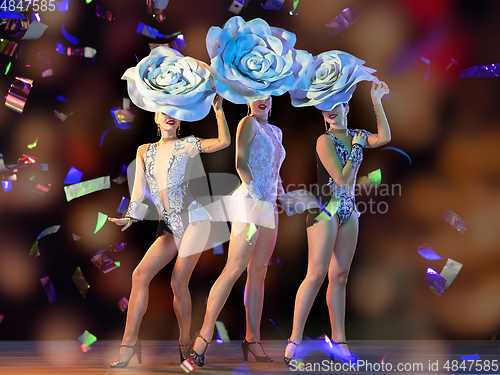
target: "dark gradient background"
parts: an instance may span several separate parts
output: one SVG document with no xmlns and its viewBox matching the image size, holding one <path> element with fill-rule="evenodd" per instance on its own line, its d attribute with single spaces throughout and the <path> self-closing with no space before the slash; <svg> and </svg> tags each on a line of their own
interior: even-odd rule
<svg viewBox="0 0 500 375">
<path fill-rule="evenodd" d="M 381 168 L 383 184 L 401 186 L 394 197 L 372 192 L 357 201 L 387 202 L 388 212 L 361 215 L 359 240 L 347 290 L 347 339 L 488 339 L 500 329 L 500 213 L 499 112 L 500 86 L 497 78 L 456 79 L 460 70 L 476 65 L 500 62 L 500 1 L 425 0 L 303 0 L 299 15 L 289 16 L 292 1 L 287 0 L 281 12 L 263 10 L 259 0 L 251 0 L 240 14 L 246 21 L 259 16 L 271 24 L 297 34 L 296 48 L 316 54 L 338 48 L 365 60 L 390 87 L 392 95 L 383 101 L 392 132 L 392 145 L 409 153 L 413 163 L 394 151 L 367 150 L 359 175 Z M 35 79 L 23 115 L 0 106 L 0 150 L 7 164 L 15 163 L 23 153 L 36 156 L 39 163 L 49 163 L 49 171 L 42 173 L 37 166 L 22 169 L 11 193 L 0 192 L 0 314 L 6 315 L 0 326 L 0 340 L 76 339 L 85 329 L 101 339 L 120 339 L 126 316 L 117 307 L 117 302 L 131 291 L 131 273 L 155 237 L 156 222 L 137 223 L 125 232 L 109 222 L 94 236 L 97 211 L 113 216 L 122 196 L 128 196 L 128 186 L 112 183 L 111 188 L 67 202 L 63 190 L 65 176 L 71 165 L 84 172 L 83 181 L 107 175 L 118 177 L 122 164 L 132 162 L 138 145 L 158 140 L 152 114 L 139 110 L 130 130 L 112 129 L 99 147 L 100 135 L 114 124 L 109 110 L 120 106 L 127 95 L 126 82 L 120 80 L 123 72 L 149 53 L 148 38 L 135 32 L 140 21 L 159 29 L 161 33 L 183 32 L 188 47 L 181 53 L 209 62 L 204 36 L 212 25 L 222 26 L 233 14 L 228 11 L 232 0 L 171 0 L 161 24 L 148 14 L 143 1 L 95 1 L 72 0 L 69 13 L 42 12 L 42 21 L 50 26 L 39 40 L 18 42 L 27 48 L 21 61 L 0 54 L 0 72 L 12 61 L 9 74 L 0 76 L 0 91 L 5 95 L 16 76 Z M 291 332 L 295 293 L 306 272 L 307 260 L 305 213 L 289 218 L 282 214 L 274 258 L 280 258 L 282 266 L 272 265 L 268 270 L 261 339 L 277 339 L 281 336 L 268 319 L 273 319 L 287 337 Z M 274 98 L 270 122 L 282 128 L 287 156 L 281 170 L 287 191 L 315 183 L 315 140 L 324 130 L 321 113 L 314 108 L 293 108 L 288 95 Z M 178 335 L 169 282 L 172 265 L 168 265 L 151 283 L 149 307 L 140 330 L 140 339 L 176 339 Z M 192 333 L 201 326 L 208 291 L 225 264 L 226 255 L 213 255 L 211 249 L 203 254 L 190 283 L 193 302 Z M 368 83 L 360 83 L 350 104 L 349 126 L 376 132 L 376 122 L 370 99 Z M 244 276 L 236 284 L 220 317 L 233 339 L 244 337 L 245 319 L 242 295 Z M 428 265 L 440 272 L 448 257 L 465 264 L 454 283 L 439 298 L 427 290 L 423 280 Z M 365 11 L 357 24 L 334 36 L 327 37 L 322 27 L 343 9 L 360 3 Z M 313 337 L 330 332 L 325 297 L 326 283 L 321 289 L 306 326 L 305 335 Z M 54 43 L 70 44 L 60 35 L 63 21 L 68 32 L 81 39 L 80 45 L 97 49 L 95 64 L 83 57 L 58 55 Z M 89 255 L 119 241 L 128 243 L 124 251 L 109 256 L 122 266 L 105 275 L 89 261 Z M 234 173 L 234 143 L 223 151 L 202 157 L 207 172 Z M 217 136 L 214 112 L 202 121 L 181 124 L 181 135 Z M 238 122 L 246 113 L 246 106 L 223 102 L 233 140 Z M 464 235 L 459 233 L 441 218 L 448 206 L 470 223 Z M 41 256 L 31 259 L 27 255 L 39 232 L 52 225 L 61 225 L 59 232 L 39 240 Z M 79 265 L 91 287 L 84 300 L 70 277 Z M 428 242 L 445 259 L 430 262 L 419 256 L 417 246 Z M 49 275 L 54 285 L 58 301 L 49 304 L 38 279 Z M 54 75 L 43 79 L 38 68 L 38 54 L 50 60 Z M 118 14 L 112 23 L 94 16 L 95 4 Z M 50 192 L 41 195 L 31 192 L 36 184 L 51 184 Z M 64 123 L 54 116 L 53 110 L 72 114 Z M 431 60 L 429 79 L 424 80 L 428 67 L 420 57 Z M 37 138 L 38 146 L 31 151 L 26 146 Z M 66 96 L 68 104 L 55 100 L 58 95 Z M 72 232 L 84 238 L 73 242 Z M 452 57 L 459 65 L 447 66 Z"/>
</svg>

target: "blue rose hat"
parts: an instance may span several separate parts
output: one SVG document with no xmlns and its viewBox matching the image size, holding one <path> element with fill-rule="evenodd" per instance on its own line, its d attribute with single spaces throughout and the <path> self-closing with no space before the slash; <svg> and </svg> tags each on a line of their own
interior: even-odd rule
<svg viewBox="0 0 500 375">
<path fill-rule="evenodd" d="M 211 59 L 210 71 L 213 75 L 217 92 L 226 99 L 236 104 L 243 104 L 265 99 L 271 95 L 278 96 L 283 94 L 295 87 L 298 76 L 312 60 L 312 55 L 305 51 L 294 49 L 296 38 L 294 34 L 283 29 L 269 26 L 266 21 L 259 18 L 246 22 L 240 16 L 234 16 L 227 21 L 223 29 L 219 27 L 211 27 L 206 38 L 207 51 Z"/>
<path fill-rule="evenodd" d="M 365 62 L 348 53 L 341 51 L 332 50 L 315 56 L 309 65 L 299 75 L 296 88 L 290 91 L 292 105 L 296 107 L 313 106 L 321 110 L 329 110 L 338 104 L 348 102 L 356 88 L 356 84 L 362 81 L 371 81 L 380 82 L 377 77 L 372 75 L 376 70 L 363 66 Z"/>
<path fill-rule="evenodd" d="M 190 57 L 185 57 L 174 49 L 162 46 L 152 50 L 148 56 L 143 59 L 134 67 L 128 69 L 121 78 L 127 81 L 127 87 L 130 98 L 136 106 L 150 112 L 161 112 L 183 121 L 198 121 L 208 115 L 215 95 L 215 87 L 213 78 L 210 73 L 209 66 L 205 63 Z"/>
</svg>

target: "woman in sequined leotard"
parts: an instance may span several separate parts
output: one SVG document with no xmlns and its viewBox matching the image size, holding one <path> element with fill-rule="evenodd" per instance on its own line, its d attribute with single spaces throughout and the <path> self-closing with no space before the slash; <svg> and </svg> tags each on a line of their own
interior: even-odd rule
<svg viewBox="0 0 500 375">
<path fill-rule="evenodd" d="M 347 114 L 350 108 L 347 103 L 336 104 L 330 111 L 322 111 L 327 128 L 327 132 L 319 137 L 316 146 L 318 165 L 318 182 L 321 193 L 319 199 L 327 209 L 338 206 L 338 211 L 331 218 L 327 215 L 320 215 L 323 210 L 310 211 L 307 220 L 307 233 L 309 253 L 307 274 L 297 293 L 294 312 L 293 329 L 285 351 L 285 363 L 290 362 L 302 340 L 305 323 L 320 287 L 328 273 L 327 303 L 330 317 L 332 339 L 336 342 L 345 359 L 357 359 L 349 350 L 345 338 L 345 290 L 349 271 L 358 238 L 358 214 L 355 209 L 354 190 L 357 172 L 363 157 L 363 147 L 374 148 L 390 142 L 390 129 L 381 102 L 382 97 L 390 91 L 384 82 L 380 84 L 372 83 L 371 96 L 377 120 L 378 134 L 372 134 L 364 130 L 351 130 L 347 128 Z"/>
<path fill-rule="evenodd" d="M 242 119 L 238 126 L 236 141 L 236 168 L 243 184 L 233 193 L 233 198 L 255 200 L 255 208 L 262 204 L 270 208 L 261 212 L 261 216 L 270 215 L 272 224 L 267 227 L 246 222 L 233 222 L 226 266 L 210 291 L 203 325 L 196 339 L 192 354 L 199 367 L 203 365 L 205 352 L 214 330 L 215 322 L 226 301 L 233 286 L 246 268 L 247 270 L 247 280 L 245 288 L 246 326 L 246 335 L 242 347 L 245 361 L 249 350 L 258 362 L 266 362 L 273 361 L 265 353 L 260 343 L 260 325 L 262 313 L 264 293 L 264 283 L 268 263 L 275 246 L 278 227 L 278 216 L 276 212 L 276 199 L 283 194 L 279 171 L 285 156 L 285 151 L 282 145 L 282 132 L 278 127 L 268 124 L 267 120 L 271 105 L 271 96 L 264 100 L 249 103 L 251 114 Z"/>
<path fill-rule="evenodd" d="M 171 284 L 174 296 L 174 309 L 178 322 L 180 332 L 179 339 L 179 346 L 181 361 L 189 357 L 188 345 L 190 341 L 191 307 L 191 299 L 188 287 L 189 280 L 208 238 L 210 227 L 208 216 L 200 219 L 199 212 L 204 209 L 195 202 L 190 202 L 190 176 L 193 158 L 200 152 L 211 153 L 227 147 L 230 143 L 230 135 L 222 108 L 222 97 L 216 96 L 213 103 L 218 125 L 218 138 L 204 139 L 191 136 L 179 141 L 176 134 L 181 121 L 163 113 L 155 112 L 155 120 L 161 132 L 161 139 L 158 143 L 142 145 L 138 148 L 136 162 L 138 164 L 127 217 L 120 219 L 108 219 L 119 225 L 124 225 L 123 230 L 132 224 L 134 208 L 144 199 L 144 188 L 147 184 L 153 200 L 160 214 L 160 221 L 157 238 L 134 271 L 132 277 L 132 288 L 127 313 L 126 325 L 118 360 L 110 367 L 126 367 L 130 358 L 139 350 L 138 335 L 141 321 L 147 307 L 149 284 L 153 277 L 178 254 L 171 277 Z M 189 215 L 197 210 L 197 221 L 189 220 Z"/>
</svg>

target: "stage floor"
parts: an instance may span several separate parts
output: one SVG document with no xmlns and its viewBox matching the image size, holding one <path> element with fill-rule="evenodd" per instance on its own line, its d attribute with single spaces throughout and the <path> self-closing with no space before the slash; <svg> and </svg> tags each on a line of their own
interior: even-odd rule
<svg viewBox="0 0 500 375">
<path fill-rule="evenodd" d="M 360 366 L 342 367 L 342 363 L 330 361 L 327 355 L 317 350 L 310 353 L 301 364 L 297 362 L 294 367 L 289 368 L 283 364 L 285 340 L 262 341 L 267 353 L 276 360 L 272 363 L 257 363 L 251 355 L 249 362 L 244 362 L 239 341 L 221 344 L 212 343 L 206 357 L 207 364 L 202 368 L 195 367 L 194 373 L 205 374 L 284 374 L 293 372 L 300 373 L 347 373 L 370 374 L 377 373 L 410 374 L 414 373 L 423 374 L 500 374 L 500 341 L 392 341 L 388 340 L 372 341 L 350 341 L 351 350 L 361 358 Z M 186 374 L 180 367 L 177 341 L 142 341 L 143 349 L 143 363 L 139 366 L 135 356 L 127 369 L 109 369 L 109 363 L 117 359 L 119 341 L 98 341 L 91 346 L 91 350 L 85 353 L 79 347 L 79 341 L 39 341 L 35 342 L 17 341 L 0 341 L 0 375 L 21 374 L 37 375 L 52 374 L 102 374 L 117 374 L 121 372 L 128 375 L 137 374 Z M 479 355 L 480 360 L 466 362 L 460 356 Z"/>
</svg>

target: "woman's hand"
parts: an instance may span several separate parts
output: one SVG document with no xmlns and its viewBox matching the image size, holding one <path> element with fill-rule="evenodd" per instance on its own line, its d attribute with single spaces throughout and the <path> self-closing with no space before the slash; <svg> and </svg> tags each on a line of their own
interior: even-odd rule
<svg viewBox="0 0 500 375">
<path fill-rule="evenodd" d="M 126 217 L 122 218 L 109 218 L 108 216 L 108 220 L 120 226 L 124 226 L 121 230 L 121 231 L 125 231 L 127 228 L 131 226 L 133 222 L 137 222 L 138 220 Z"/>
<path fill-rule="evenodd" d="M 371 95 L 373 105 L 377 105 L 382 103 L 381 102 L 382 97 L 389 93 L 389 89 L 386 83 L 381 81 L 380 80 L 380 84 L 376 84 L 375 82 L 372 82 Z"/>
<path fill-rule="evenodd" d="M 217 93 L 213 101 L 212 105 L 216 113 L 219 111 L 223 111 L 222 105 L 223 99 L 223 97 L 218 94 Z"/>
<path fill-rule="evenodd" d="M 367 139 L 366 134 L 365 136 L 361 130 L 360 130 L 353 136 L 352 141 L 352 145 L 357 144 L 358 144 L 362 147 L 365 147 Z"/>
</svg>

